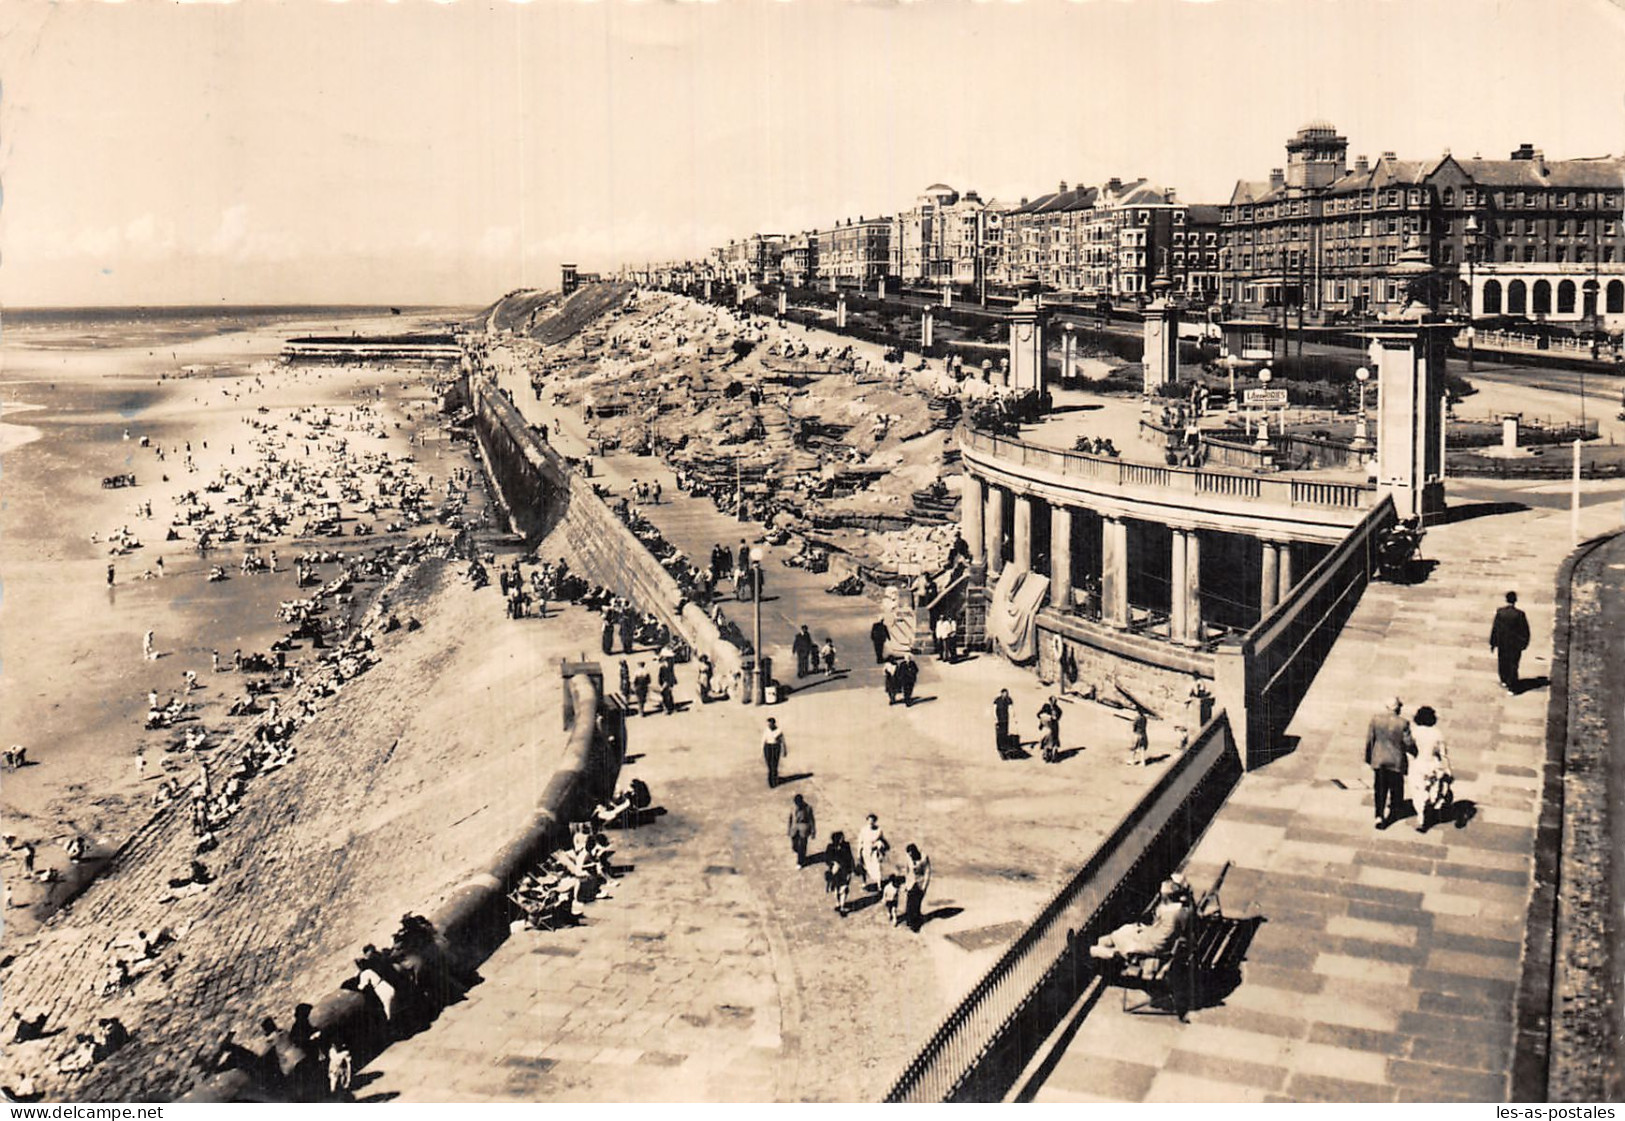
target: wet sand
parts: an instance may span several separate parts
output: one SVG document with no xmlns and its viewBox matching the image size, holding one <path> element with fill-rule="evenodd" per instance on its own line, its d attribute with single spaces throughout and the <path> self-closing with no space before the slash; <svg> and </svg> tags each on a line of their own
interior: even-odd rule
<svg viewBox="0 0 1625 1121">
<path fill-rule="evenodd" d="M 164 542 L 180 492 L 202 488 L 225 466 L 241 469 L 254 462 L 249 421 L 277 421 L 299 405 L 350 406 L 369 399 L 393 434 L 388 441 L 364 440 L 360 450 L 408 452 L 407 425 L 431 399 L 431 385 L 422 372 L 270 366 L 293 324 L 272 331 L 242 332 L 153 347 L 61 348 L 36 331 L 32 346 L 7 331 L 0 450 L 0 741 L 27 746 L 31 766 L 5 774 L 0 789 L 4 831 L 39 845 L 39 866 L 67 866 L 61 844 L 77 833 L 107 852 L 150 813 L 151 791 L 165 772 L 163 746 L 176 732 L 143 730 L 148 689 L 164 698 L 181 691 L 185 670 L 198 673 L 200 721 L 214 732 L 242 683 L 211 673 L 210 651 L 263 650 L 288 629 L 275 614 L 280 601 L 300 597 L 293 572 L 294 542 L 283 542 L 281 573 L 240 576 L 241 543 L 224 546 L 206 561 L 190 539 Z M 26 934 L 40 916 L 33 905 L 48 898 L 47 888 L 22 880 L 13 858 L 3 868 L 16 906 L 5 914 L 8 935 Z M 108 536 L 125 525 L 143 544 L 125 556 L 109 556 Z M 445 449 L 432 438 L 413 452 L 427 475 Z M 407 329 L 409 319 L 345 323 L 346 329 Z M 103 490 L 103 477 L 129 472 L 136 476 L 136 487 Z M 143 660 L 142 634 L 154 630 L 159 659 Z M 224 565 L 234 578 L 213 584 L 205 578 L 212 562 Z M 136 748 L 146 749 L 146 781 L 137 776 Z M 341 549 L 373 543 L 363 537 L 322 546 Z M 143 579 L 163 557 L 163 577 Z M 184 465 L 189 440 L 195 472 Z M 150 519 L 137 510 L 150 501 Z M 192 376 L 170 376 L 189 366 Z"/>
</svg>

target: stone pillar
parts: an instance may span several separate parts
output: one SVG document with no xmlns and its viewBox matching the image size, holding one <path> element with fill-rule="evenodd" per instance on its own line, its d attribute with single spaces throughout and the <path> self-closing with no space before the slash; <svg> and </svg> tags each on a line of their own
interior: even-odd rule
<svg viewBox="0 0 1625 1121">
<path fill-rule="evenodd" d="M 1501 447 L 1504 452 L 1510 455 L 1516 453 L 1518 446 L 1518 436 L 1521 414 L 1506 414 L 1501 417 L 1502 427 L 1502 438 Z"/>
<path fill-rule="evenodd" d="M 1178 328 L 1180 319 L 1178 309 L 1162 294 L 1144 312 L 1143 331 L 1144 345 L 1143 364 L 1144 392 L 1148 395 L 1155 395 L 1161 385 L 1179 382 Z"/>
<path fill-rule="evenodd" d="M 1276 543 L 1269 541 L 1262 541 L 1261 608 L 1261 617 L 1268 614 L 1279 601 L 1279 550 Z"/>
<path fill-rule="evenodd" d="M 1286 599 L 1296 582 L 1294 548 L 1291 542 L 1282 542 L 1277 545 L 1279 560 L 1279 588 L 1278 601 Z"/>
<path fill-rule="evenodd" d="M 934 317 L 932 311 L 928 308 L 922 313 L 921 322 L 921 342 L 922 352 L 932 347 L 934 340 Z"/>
<path fill-rule="evenodd" d="M 844 293 L 838 296 L 836 308 L 836 325 L 837 329 L 845 329 L 847 325 L 847 303 Z"/>
<path fill-rule="evenodd" d="M 1188 629 L 1186 617 L 1187 598 L 1186 587 L 1188 580 L 1186 544 L 1187 531 L 1175 528 L 1171 532 L 1169 636 L 1170 640 L 1177 643 L 1185 641 Z"/>
<path fill-rule="evenodd" d="M 1050 595 L 1051 603 L 1062 611 L 1069 612 L 1073 606 L 1072 549 L 1072 511 L 1066 506 L 1056 503 L 1050 503 L 1050 574 L 1051 584 Z"/>
<path fill-rule="evenodd" d="M 972 563 L 980 563 L 985 554 L 984 527 L 983 521 L 986 501 L 986 488 L 980 478 L 967 471 L 961 474 L 961 514 L 960 533 L 966 545 Z"/>
<path fill-rule="evenodd" d="M 880 278 L 877 282 L 877 297 L 883 301 L 886 297 L 886 279 Z"/>
<path fill-rule="evenodd" d="M 997 576 L 1004 567 L 1003 544 L 1005 521 L 1005 503 L 1007 492 L 1002 486 L 991 484 L 987 486 L 985 525 L 987 567 L 990 574 Z"/>
<path fill-rule="evenodd" d="M 1025 573 L 1031 571 L 1032 554 L 1032 527 L 1033 499 L 1026 495 L 1017 495 L 1014 500 L 1013 539 L 1013 559 L 1011 563 L 1020 571 Z"/>
<path fill-rule="evenodd" d="M 781 318 L 786 314 L 788 306 L 787 295 L 787 291 L 781 287 L 778 293 L 778 314 Z"/>
<path fill-rule="evenodd" d="M 1448 327 L 1424 325 L 1377 336 L 1372 345 L 1379 380 L 1377 450 L 1379 492 L 1392 495 L 1399 517 L 1421 517 L 1444 510 L 1444 369 Z"/>
<path fill-rule="evenodd" d="M 943 288 L 942 297 L 942 306 L 949 309 L 952 305 L 953 295 L 951 284 L 945 284 Z"/>
<path fill-rule="evenodd" d="M 1190 645 L 1200 645 L 1204 636 L 1204 624 L 1201 594 L 1201 564 L 1200 533 L 1194 529 L 1175 535 L 1184 537 L 1186 581 L 1183 587 L 1175 592 L 1183 596 L 1185 604 L 1184 611 L 1185 630 L 1180 641 Z"/>
<path fill-rule="evenodd" d="M 1010 387 L 1019 390 L 1032 390 L 1041 394 L 1045 391 L 1045 366 L 1044 323 L 1038 309 L 1031 301 L 1023 300 L 1010 311 L 1009 357 Z"/>
<path fill-rule="evenodd" d="M 1116 629 L 1126 629 L 1129 622 L 1128 587 L 1128 538 L 1126 521 L 1120 518 L 1105 517 L 1102 523 L 1102 577 L 1101 581 L 1102 621 Z"/>
<path fill-rule="evenodd" d="M 1061 378 L 1063 384 L 1070 385 L 1075 380 L 1076 339 L 1074 325 L 1069 322 L 1063 325 L 1063 336 Z"/>
</svg>

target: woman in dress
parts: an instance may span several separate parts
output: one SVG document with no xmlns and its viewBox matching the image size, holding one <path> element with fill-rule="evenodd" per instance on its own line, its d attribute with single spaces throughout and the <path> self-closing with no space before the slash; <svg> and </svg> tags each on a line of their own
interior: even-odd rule
<svg viewBox="0 0 1625 1121">
<path fill-rule="evenodd" d="M 1437 714 L 1431 706 L 1422 706 L 1415 713 L 1412 723 L 1412 734 L 1417 754 L 1417 775 L 1422 790 L 1415 829 L 1424 833 L 1433 823 L 1446 820 L 1453 801 L 1453 775 L 1446 745 L 1438 725 Z"/>
<path fill-rule="evenodd" d="M 843 918 L 846 914 L 851 880 L 854 870 L 854 856 L 850 845 L 840 830 L 831 834 L 824 855 L 826 893 L 834 893 L 836 900 L 836 910 Z"/>
<path fill-rule="evenodd" d="M 879 826 L 877 816 L 872 814 L 867 817 L 866 823 L 858 836 L 858 856 L 861 863 L 866 889 L 876 891 L 883 881 L 885 873 L 885 858 L 889 850 L 889 844 Z"/>
</svg>

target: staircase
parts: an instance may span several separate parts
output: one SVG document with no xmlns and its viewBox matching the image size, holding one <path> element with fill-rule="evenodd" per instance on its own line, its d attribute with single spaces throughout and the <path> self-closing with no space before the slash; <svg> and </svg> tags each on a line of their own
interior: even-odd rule
<svg viewBox="0 0 1625 1121">
<path fill-rule="evenodd" d="M 988 648 L 987 625 L 988 592 L 986 585 L 986 569 L 983 564 L 973 566 L 965 588 L 959 623 L 959 635 L 961 648 L 965 650 L 984 650 Z"/>
<path fill-rule="evenodd" d="M 935 493 L 930 487 L 914 491 L 911 497 L 912 503 L 912 518 L 917 524 L 932 525 L 941 525 L 958 523 L 959 497 L 952 488 L 941 494 Z"/>
</svg>

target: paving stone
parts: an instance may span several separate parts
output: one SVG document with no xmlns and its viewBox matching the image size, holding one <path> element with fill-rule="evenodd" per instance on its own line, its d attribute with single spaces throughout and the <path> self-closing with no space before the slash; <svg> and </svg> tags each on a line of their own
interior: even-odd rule
<svg viewBox="0 0 1625 1121">
<path fill-rule="evenodd" d="M 1248 1062 L 1230 1058 L 1220 1058 L 1192 1051 L 1175 1049 L 1168 1058 L 1163 1070 L 1216 1082 L 1249 1087 L 1264 1091 L 1281 1089 L 1289 1074 L 1284 1068 L 1264 1063 Z"/>
</svg>

